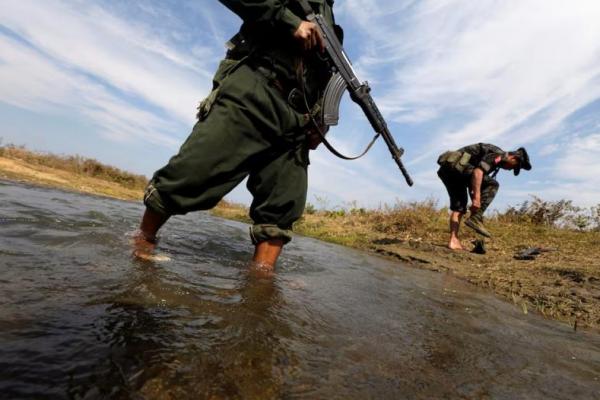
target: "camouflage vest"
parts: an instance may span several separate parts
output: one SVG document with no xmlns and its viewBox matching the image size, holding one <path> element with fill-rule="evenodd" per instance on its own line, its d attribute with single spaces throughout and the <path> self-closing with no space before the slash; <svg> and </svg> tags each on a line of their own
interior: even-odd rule
<svg viewBox="0 0 600 400">
<path fill-rule="evenodd" d="M 476 168 L 480 168 L 488 175 L 498 170 L 499 166 L 496 161 L 498 156 L 503 157 L 507 153 L 495 145 L 484 143 L 478 143 L 463 147 L 455 151 L 447 151 L 439 156 L 438 163 L 441 167 L 453 170 L 462 173 L 470 174 Z"/>
</svg>

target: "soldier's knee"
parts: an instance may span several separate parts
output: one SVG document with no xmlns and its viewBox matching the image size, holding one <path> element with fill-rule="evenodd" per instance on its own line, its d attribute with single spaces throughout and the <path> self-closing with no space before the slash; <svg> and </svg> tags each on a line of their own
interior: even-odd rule
<svg viewBox="0 0 600 400">
<path fill-rule="evenodd" d="M 483 193 L 486 193 L 493 196 L 498 192 L 500 184 L 495 180 L 494 179 L 490 179 L 482 190 Z"/>
</svg>

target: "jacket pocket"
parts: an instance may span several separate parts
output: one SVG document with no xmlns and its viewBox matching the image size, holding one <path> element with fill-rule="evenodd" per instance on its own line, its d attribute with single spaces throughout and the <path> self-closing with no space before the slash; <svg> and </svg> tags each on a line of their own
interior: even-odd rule
<svg viewBox="0 0 600 400">
<path fill-rule="evenodd" d="M 199 104 L 197 108 L 197 115 L 198 120 L 202 120 L 206 118 L 219 95 L 220 89 L 226 78 L 239 66 L 244 62 L 246 58 L 240 60 L 224 59 L 221 61 L 213 78 L 213 88 L 206 98 L 203 99 Z"/>
</svg>

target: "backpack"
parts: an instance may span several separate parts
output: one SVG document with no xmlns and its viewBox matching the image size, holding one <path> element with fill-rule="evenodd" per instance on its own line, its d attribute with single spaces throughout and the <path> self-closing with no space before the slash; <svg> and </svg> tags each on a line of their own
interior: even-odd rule
<svg viewBox="0 0 600 400">
<path fill-rule="evenodd" d="M 454 151 L 446 151 L 438 157 L 437 163 L 443 168 L 456 171 L 460 173 L 463 173 L 465 169 L 469 164 L 472 155 L 466 152 Z"/>
</svg>

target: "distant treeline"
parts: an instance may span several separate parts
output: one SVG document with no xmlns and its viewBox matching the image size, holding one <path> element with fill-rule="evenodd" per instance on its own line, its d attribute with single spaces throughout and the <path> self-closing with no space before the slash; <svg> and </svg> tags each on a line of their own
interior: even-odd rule
<svg viewBox="0 0 600 400">
<path fill-rule="evenodd" d="M 37 165 L 61 170 L 113 182 L 131 189 L 144 189 L 148 181 L 147 177 L 130 173 L 114 167 L 103 164 L 94 159 L 82 157 L 78 155 L 72 156 L 68 156 L 37 152 L 26 149 L 25 146 L 18 146 L 10 144 L 0 146 L 0 156 L 8 158 L 23 160 L 31 165 Z"/>
</svg>

